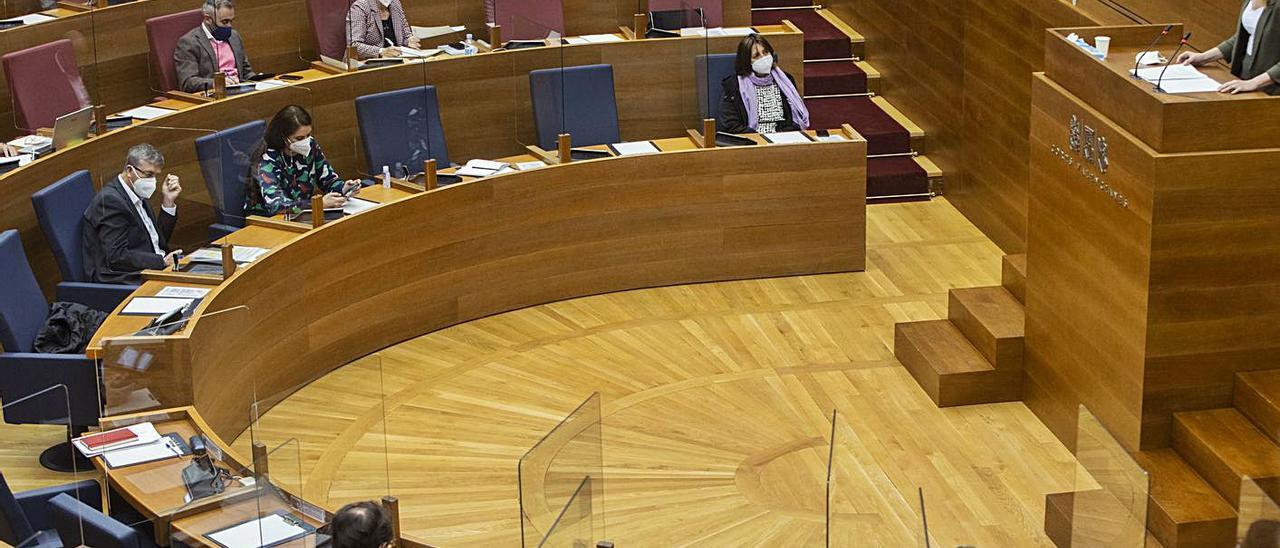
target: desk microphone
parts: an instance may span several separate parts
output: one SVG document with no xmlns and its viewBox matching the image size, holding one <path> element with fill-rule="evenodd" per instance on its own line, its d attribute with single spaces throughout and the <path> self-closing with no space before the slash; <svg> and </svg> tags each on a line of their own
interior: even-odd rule
<svg viewBox="0 0 1280 548">
<path fill-rule="evenodd" d="M 1138 70 L 1141 64 L 1142 56 L 1145 52 L 1150 51 L 1152 47 L 1171 31 L 1174 25 L 1170 24 L 1165 26 L 1161 32 L 1152 41 L 1147 48 L 1141 51 L 1139 55 L 1135 61 L 1135 65 L 1131 76 L 1136 79 L 1141 79 L 1138 74 Z"/>
<path fill-rule="evenodd" d="M 1161 72 L 1153 89 L 1154 92 L 1164 93 L 1161 87 L 1162 81 L 1165 73 L 1169 67 L 1176 59 L 1178 54 L 1183 47 L 1188 45 L 1191 33 L 1187 32 L 1181 40 L 1178 46 L 1167 61 Z"/>
</svg>

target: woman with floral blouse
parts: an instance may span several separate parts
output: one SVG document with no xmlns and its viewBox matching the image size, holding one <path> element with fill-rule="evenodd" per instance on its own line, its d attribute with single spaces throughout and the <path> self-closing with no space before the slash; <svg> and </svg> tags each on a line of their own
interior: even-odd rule
<svg viewBox="0 0 1280 548">
<path fill-rule="evenodd" d="M 295 212 L 310 208 L 312 194 L 323 193 L 324 208 L 339 208 L 345 205 L 347 194 L 358 190 L 360 183 L 359 179 L 344 181 L 339 178 L 312 136 L 312 120 L 308 112 L 300 106 L 290 105 L 279 111 L 268 124 L 263 144 L 251 170 L 245 197 L 245 215 L 273 216 L 281 212 Z"/>
</svg>

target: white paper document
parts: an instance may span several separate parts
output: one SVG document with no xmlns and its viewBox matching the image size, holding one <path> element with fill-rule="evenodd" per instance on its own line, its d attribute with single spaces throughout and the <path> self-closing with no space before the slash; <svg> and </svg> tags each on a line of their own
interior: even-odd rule
<svg viewBox="0 0 1280 548">
<path fill-rule="evenodd" d="M 438 48 L 426 49 L 418 49 L 405 46 L 398 46 L 402 58 L 410 59 L 419 58 L 428 58 L 440 53 L 442 51 Z"/>
<path fill-rule="evenodd" d="M 429 27 L 419 26 L 412 26 L 412 31 L 414 36 L 421 40 L 456 32 L 460 32 L 465 31 L 465 26 L 433 26 Z"/>
<path fill-rule="evenodd" d="M 1 20 L 4 22 L 12 22 L 19 21 L 25 25 L 29 25 L 49 21 L 55 20 L 56 17 L 38 13 L 35 13 L 13 18 Z"/>
<path fill-rule="evenodd" d="M 506 163 L 480 159 L 474 159 L 469 161 L 461 168 L 454 173 L 459 176 L 480 177 L 486 177 L 496 174 L 504 168 L 509 167 Z"/>
<path fill-rule="evenodd" d="M 243 264 L 252 262 L 269 251 L 269 249 L 265 248 L 249 246 L 235 246 L 233 250 L 233 260 L 239 264 Z M 211 263 L 221 264 L 222 258 L 222 252 L 220 248 L 202 248 L 191 253 L 187 256 L 189 260 L 196 262 Z"/>
<path fill-rule="evenodd" d="M 73 445 L 85 456 L 90 458 L 103 453 L 103 449 L 110 450 L 115 450 L 147 444 L 158 440 L 160 436 L 151 422 L 145 422 L 126 427 L 137 435 L 133 440 L 93 450 L 88 449 L 84 444 L 81 438 L 73 439 Z M 99 433 L 98 432 L 87 434 L 88 437 Z"/>
<path fill-rule="evenodd" d="M 15 164 L 20 167 L 30 162 L 35 157 L 30 154 L 19 154 L 19 155 L 8 157 L 0 157 L 0 165 Z"/>
<path fill-rule="evenodd" d="M 1172 94 L 1191 93 L 1216 92 L 1222 84 L 1208 77 L 1196 79 L 1170 80 L 1166 79 L 1161 83 L 1160 88 L 1166 93 Z"/>
<path fill-rule="evenodd" d="M 347 215 L 354 215 L 364 211 L 378 206 L 378 203 L 362 199 L 355 197 L 347 198 L 346 204 L 342 208 Z"/>
<path fill-rule="evenodd" d="M 187 287 L 179 286 L 165 286 L 154 296 L 161 297 L 173 297 L 194 299 L 203 297 L 209 293 L 210 289 L 206 288 Z"/>
<path fill-rule="evenodd" d="M 120 313 L 124 315 L 150 315 L 159 316 L 176 309 L 184 307 L 191 303 L 195 299 L 187 298 L 165 297 L 133 297 Z"/>
<path fill-rule="evenodd" d="M 564 42 L 570 45 L 576 45 L 592 43 L 590 41 L 584 38 L 580 37 L 565 37 Z"/>
<path fill-rule="evenodd" d="M 825 142 L 843 142 L 847 140 L 846 138 L 841 135 L 835 134 L 830 134 L 824 137 L 817 137 L 818 141 Z"/>
<path fill-rule="evenodd" d="M 684 27 L 679 30 L 679 35 L 683 37 L 694 36 L 706 36 L 708 33 L 708 29 L 704 27 Z"/>
<path fill-rule="evenodd" d="M 620 42 L 625 40 L 623 38 L 615 34 L 595 34 L 591 35 L 584 35 L 579 38 L 581 38 L 589 43 L 599 43 Z"/>
<path fill-rule="evenodd" d="M 272 514 L 256 520 L 252 520 L 226 529 L 205 535 L 209 540 L 227 548 L 256 548 L 276 544 L 291 538 L 307 534 L 309 530 L 299 525 L 298 520 L 286 514 Z"/>
<path fill-rule="evenodd" d="M 152 442 L 139 445 L 106 451 L 101 455 L 110 467 L 116 468 L 181 456 L 181 451 L 170 438 L 163 436 Z"/>
<path fill-rule="evenodd" d="M 791 132 L 769 133 L 762 134 L 763 138 L 770 143 L 777 144 L 810 143 L 811 141 L 806 134 L 796 131 Z"/>
<path fill-rule="evenodd" d="M 172 109 L 143 105 L 143 106 L 128 110 L 120 113 L 121 116 L 126 116 L 140 120 L 149 120 L 170 114 L 177 111 Z"/>
<path fill-rule="evenodd" d="M 533 161 L 525 162 L 519 162 L 515 164 L 516 168 L 521 171 L 541 168 L 548 166 L 545 162 L 537 160 Z"/>
<path fill-rule="evenodd" d="M 657 153 L 661 151 L 650 141 L 640 141 L 636 142 L 625 142 L 613 144 L 609 146 L 620 156 L 624 156 L 640 154 Z"/>
<path fill-rule="evenodd" d="M 1194 67 L 1187 65 L 1169 65 L 1167 71 L 1164 66 L 1143 68 L 1137 70 L 1136 75 L 1140 78 L 1149 82 L 1155 82 L 1160 79 L 1163 71 L 1163 81 L 1191 79 L 1209 78 Z M 1135 70 L 1130 70 L 1130 74 L 1135 74 Z"/>
</svg>

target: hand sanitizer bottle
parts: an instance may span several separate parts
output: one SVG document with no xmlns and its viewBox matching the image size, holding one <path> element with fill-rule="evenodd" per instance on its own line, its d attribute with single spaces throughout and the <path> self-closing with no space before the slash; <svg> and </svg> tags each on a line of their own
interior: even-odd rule
<svg viewBox="0 0 1280 548">
<path fill-rule="evenodd" d="M 474 55 L 478 53 L 478 49 L 475 44 L 473 37 L 473 34 L 468 33 L 465 37 L 464 44 L 464 55 Z"/>
<path fill-rule="evenodd" d="M 382 168 L 382 185 L 385 190 L 391 188 L 391 178 L 389 166 L 385 165 Z"/>
</svg>

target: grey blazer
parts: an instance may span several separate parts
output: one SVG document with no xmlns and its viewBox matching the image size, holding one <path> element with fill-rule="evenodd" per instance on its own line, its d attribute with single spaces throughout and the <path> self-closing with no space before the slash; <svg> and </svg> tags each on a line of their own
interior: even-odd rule
<svg viewBox="0 0 1280 548">
<path fill-rule="evenodd" d="M 178 89 L 192 93 L 200 92 L 213 87 L 213 76 L 218 70 L 218 64 L 213 49 L 206 36 L 202 23 L 180 38 L 175 46 L 174 57 Z M 233 30 L 229 42 L 236 62 L 239 79 L 243 82 L 255 75 L 244 51 L 244 46 L 238 31 Z"/>
<path fill-rule="evenodd" d="M 1270 94 L 1280 93 L 1280 87 L 1274 83 L 1280 81 L 1280 15 L 1277 15 L 1277 0 L 1268 0 L 1259 20 L 1257 31 L 1253 36 L 1254 52 L 1252 56 L 1246 55 L 1246 45 L 1247 33 L 1237 17 L 1237 32 L 1218 46 L 1225 59 L 1231 63 L 1231 72 L 1239 78 L 1247 80 L 1266 72 L 1271 77 L 1273 84 L 1262 89 Z M 1247 8 L 1252 0 L 1244 0 L 1242 11 Z"/>
<path fill-rule="evenodd" d="M 382 22 L 379 16 L 379 0 L 354 0 L 349 10 L 347 26 L 347 43 L 355 46 L 359 59 L 378 58 L 384 43 Z M 406 45 L 410 36 L 411 30 L 400 0 L 392 0 L 388 9 L 395 36 L 390 38 L 397 47 Z"/>
</svg>

